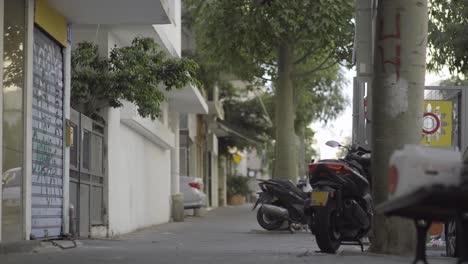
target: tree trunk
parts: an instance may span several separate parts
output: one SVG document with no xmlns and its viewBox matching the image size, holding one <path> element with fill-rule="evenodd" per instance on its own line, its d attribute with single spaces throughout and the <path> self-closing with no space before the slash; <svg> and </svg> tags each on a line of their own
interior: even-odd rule
<svg viewBox="0 0 468 264">
<path fill-rule="evenodd" d="M 298 128 L 297 132 L 298 142 L 299 140 L 298 151 L 298 163 L 299 175 L 301 178 L 307 175 L 307 169 L 306 162 L 308 162 L 308 160 L 306 160 L 305 153 L 306 148 L 305 145 L 305 131 L 306 127 L 305 126 L 301 124 Z"/>
<path fill-rule="evenodd" d="M 291 76 L 291 72 L 293 65 L 292 47 L 286 43 L 282 43 L 279 48 L 278 71 L 278 76 L 276 88 L 275 101 L 276 105 L 275 109 L 276 129 L 276 152 L 274 178 L 290 179 L 294 182 L 296 181 L 298 173 L 297 162 L 297 155 L 296 138 L 294 126 L 295 115 L 294 106 L 294 94 Z"/>
<path fill-rule="evenodd" d="M 375 206 L 388 199 L 388 183 L 389 159 L 393 152 L 405 144 L 420 144 L 422 124 L 427 37 L 428 19 L 428 13 L 427 0 L 384 0 L 379 2 L 377 21 L 377 33 L 375 37 L 375 52 L 374 61 L 375 77 L 373 83 L 372 102 L 374 106 L 380 106 L 373 108 L 372 158 L 373 194 Z M 416 243 L 415 230 L 411 221 L 398 218 L 387 218 L 382 215 L 376 215 L 374 219 L 372 244 L 371 251 L 376 252 L 402 255 L 413 254 Z"/>
</svg>

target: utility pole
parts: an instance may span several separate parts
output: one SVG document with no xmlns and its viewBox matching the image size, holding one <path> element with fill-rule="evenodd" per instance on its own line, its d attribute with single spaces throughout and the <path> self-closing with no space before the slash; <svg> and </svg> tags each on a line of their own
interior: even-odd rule
<svg viewBox="0 0 468 264">
<path fill-rule="evenodd" d="M 379 2 L 376 26 L 374 56 L 374 78 L 372 88 L 372 119 L 373 123 L 372 136 L 373 155 L 372 160 L 373 190 L 374 203 L 377 205 L 387 200 L 388 196 L 388 184 L 389 158 L 395 150 L 406 144 L 420 144 L 421 138 L 424 92 L 428 19 L 428 7 L 427 0 L 381 0 Z M 415 232 L 412 222 L 396 218 L 387 218 L 382 215 L 374 215 L 373 236 L 371 251 L 376 252 L 403 255 L 411 254 L 414 250 L 415 244 Z"/>
</svg>

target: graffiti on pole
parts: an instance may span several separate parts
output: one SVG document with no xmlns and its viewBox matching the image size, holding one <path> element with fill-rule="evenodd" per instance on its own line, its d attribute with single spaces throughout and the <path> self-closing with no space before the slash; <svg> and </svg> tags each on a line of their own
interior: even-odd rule
<svg viewBox="0 0 468 264">
<path fill-rule="evenodd" d="M 393 65 L 395 69 L 396 81 L 399 81 L 400 77 L 401 59 L 401 46 L 399 42 L 401 41 L 401 27 L 400 22 L 401 18 L 399 12 L 395 17 L 395 34 L 383 34 L 384 30 L 384 20 L 381 18 L 380 23 L 381 33 L 379 38 L 380 42 L 379 48 L 381 56 L 381 60 L 382 68 L 383 72 L 385 72 L 385 65 L 388 64 Z M 391 39 L 396 40 L 394 47 L 395 51 L 395 55 L 393 58 L 387 59 L 385 55 L 385 51 L 382 43 Z"/>
</svg>

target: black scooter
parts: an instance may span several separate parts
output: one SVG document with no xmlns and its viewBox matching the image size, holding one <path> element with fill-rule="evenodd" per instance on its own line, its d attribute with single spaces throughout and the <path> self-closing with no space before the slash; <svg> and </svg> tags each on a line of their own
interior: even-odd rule
<svg viewBox="0 0 468 264">
<path fill-rule="evenodd" d="M 318 162 L 309 164 L 309 181 L 313 189 L 305 206 L 305 214 L 310 216 L 309 226 L 316 239 L 318 245 L 322 252 L 331 253 L 335 253 L 342 243 L 356 243 L 361 245 L 363 251 L 363 246 L 362 239 L 367 236 L 370 230 L 373 216 L 373 203 L 370 191 L 370 152 L 359 146 L 355 146 L 350 148 L 346 147 L 348 152 L 344 159 L 330 160 L 321 160 Z M 345 147 L 334 141 L 328 141 L 327 145 L 333 147 Z"/>
<path fill-rule="evenodd" d="M 289 230 L 293 233 L 295 230 L 299 230 L 302 228 L 307 228 L 308 218 L 304 213 L 304 203 L 308 197 L 307 193 L 303 192 L 302 188 L 308 184 L 305 182 L 300 182 L 297 186 L 288 180 L 278 180 L 273 179 L 269 180 L 259 180 L 259 186 L 263 192 L 259 192 L 259 197 L 253 208 L 253 211 L 259 205 L 261 205 L 257 212 L 257 220 L 261 227 L 270 231 L 280 229 L 287 220 Z"/>
</svg>

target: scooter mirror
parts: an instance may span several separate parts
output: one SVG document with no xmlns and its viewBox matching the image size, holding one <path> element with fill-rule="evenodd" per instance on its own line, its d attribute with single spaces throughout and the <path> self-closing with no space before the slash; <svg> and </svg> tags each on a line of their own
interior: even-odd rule
<svg viewBox="0 0 468 264">
<path fill-rule="evenodd" d="M 332 140 L 331 141 L 327 141 L 326 144 L 328 146 L 334 148 L 339 147 L 342 145 L 336 141 Z"/>
</svg>

